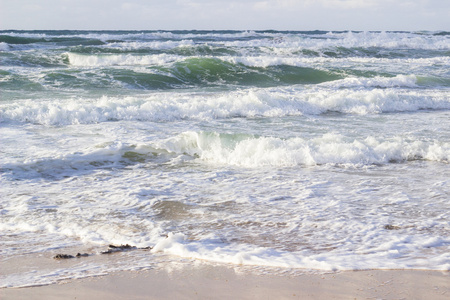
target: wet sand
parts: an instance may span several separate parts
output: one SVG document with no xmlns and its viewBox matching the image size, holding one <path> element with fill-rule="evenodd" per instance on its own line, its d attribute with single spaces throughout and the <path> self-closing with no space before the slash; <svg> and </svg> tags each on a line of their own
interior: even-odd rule
<svg viewBox="0 0 450 300">
<path fill-rule="evenodd" d="M 386 270 L 346 271 L 337 273 L 292 275 L 256 274 L 244 272 L 229 266 L 222 266 L 202 265 L 169 270 L 123 271 L 100 277 L 71 280 L 50 285 L 24 288 L 6 288 L 0 290 L 0 296 L 1 300 L 14 299 L 136 299 L 428 299 L 433 300 L 450 299 L 450 272 L 413 270 Z"/>
</svg>

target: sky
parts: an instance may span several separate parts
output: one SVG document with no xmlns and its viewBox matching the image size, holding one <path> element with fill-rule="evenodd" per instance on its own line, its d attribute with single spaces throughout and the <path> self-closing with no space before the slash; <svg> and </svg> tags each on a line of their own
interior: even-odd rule
<svg viewBox="0 0 450 300">
<path fill-rule="evenodd" d="M 279 30 L 441 30 L 450 31 L 450 1 L 446 0 L 127 0 L 123 1 L 117 0 L 0 0 L 0 29 L 49 30 L 77 29 L 84 30 L 173 30 L 177 29 L 194 30 L 264 30 L 268 29 Z"/>
</svg>

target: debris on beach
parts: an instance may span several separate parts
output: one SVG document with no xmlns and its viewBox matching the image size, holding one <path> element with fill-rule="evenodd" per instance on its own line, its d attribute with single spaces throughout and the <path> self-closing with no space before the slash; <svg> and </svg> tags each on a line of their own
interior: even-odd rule
<svg viewBox="0 0 450 300">
<path fill-rule="evenodd" d="M 137 248 L 139 247 L 128 245 L 130 244 L 116 246 L 111 244 L 110 246 L 109 244 L 109 249 L 105 251 L 102 251 L 101 254 L 109 254 L 117 252 L 121 252 L 131 250 L 137 249 L 144 250 L 150 250 L 154 247 L 147 247 Z"/>
<path fill-rule="evenodd" d="M 137 249 L 142 250 L 150 250 L 154 248 L 149 246 L 145 247 L 139 248 L 135 246 L 132 246 L 128 244 L 122 245 L 114 245 L 110 244 L 108 247 L 109 249 L 105 251 L 99 252 L 102 254 L 109 254 L 117 252 L 121 252 L 131 250 Z M 67 254 L 58 254 L 53 257 L 53 258 L 58 260 L 63 259 L 67 259 L 85 257 L 95 254 L 81 253 L 77 253 L 75 256 Z"/>
<path fill-rule="evenodd" d="M 56 255 L 52 258 L 57 259 L 70 259 L 75 257 L 73 255 L 63 254 L 58 254 Z"/>
<path fill-rule="evenodd" d="M 137 248 L 134 246 L 130 246 L 129 244 L 123 245 L 118 246 L 110 244 L 109 247 L 109 248 L 118 249 L 128 249 Z"/>
<path fill-rule="evenodd" d="M 109 247 L 109 249 L 105 251 L 102 251 L 101 254 L 108 254 L 118 252 L 120 252 L 133 249 L 137 249 L 137 247 L 129 245 L 130 244 L 122 245 L 118 246 L 110 244 Z"/>
<path fill-rule="evenodd" d="M 399 230 L 401 227 L 393 225 L 388 225 L 390 224 L 386 225 L 385 224 L 384 229 L 391 230 Z"/>
<path fill-rule="evenodd" d="M 61 259 L 69 259 L 73 258 L 86 257 L 90 255 L 87 253 L 77 253 L 75 256 L 67 254 L 58 254 L 53 257 L 53 258 L 58 260 Z"/>
</svg>

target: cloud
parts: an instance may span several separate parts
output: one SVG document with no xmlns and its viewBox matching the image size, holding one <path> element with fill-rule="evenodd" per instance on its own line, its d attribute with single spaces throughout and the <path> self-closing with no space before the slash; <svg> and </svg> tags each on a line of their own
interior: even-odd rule
<svg viewBox="0 0 450 300">
<path fill-rule="evenodd" d="M 30 0 L 0 0 L 0 28 L 5 29 L 260 29 L 305 30 L 319 29 L 330 30 L 449 30 L 450 8 L 450 1 L 432 0 L 242 0 L 122 0 L 42 0 L 38 1 Z"/>
<path fill-rule="evenodd" d="M 320 4 L 324 7 L 336 8 L 345 9 L 351 9 L 364 8 L 373 7 L 381 4 L 379 3 L 385 1 L 381 0 L 377 1 L 373 0 L 363 0 L 365 1 L 357 0 L 319 0 Z"/>
</svg>

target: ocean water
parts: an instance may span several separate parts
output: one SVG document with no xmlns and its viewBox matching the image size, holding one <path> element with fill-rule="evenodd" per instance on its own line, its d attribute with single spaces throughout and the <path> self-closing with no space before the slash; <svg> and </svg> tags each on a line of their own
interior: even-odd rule
<svg viewBox="0 0 450 300">
<path fill-rule="evenodd" d="M 137 270 L 184 260 L 245 266 L 251 269 L 272 268 L 281 272 L 309 270 L 412 269 L 450 270 L 450 32 L 351 32 L 205 31 L 0 31 L 0 188 L 2 287 L 14 287 L 53 283 L 63 279 L 95 276 L 118 270 Z M 58 253 L 76 254 L 89 253 L 88 257 L 57 261 L 51 258 Z M 138 247 L 127 251 L 104 255 L 110 244 Z"/>
</svg>

